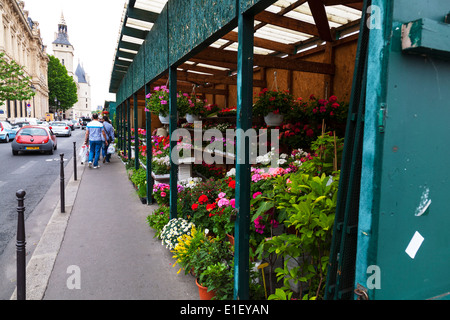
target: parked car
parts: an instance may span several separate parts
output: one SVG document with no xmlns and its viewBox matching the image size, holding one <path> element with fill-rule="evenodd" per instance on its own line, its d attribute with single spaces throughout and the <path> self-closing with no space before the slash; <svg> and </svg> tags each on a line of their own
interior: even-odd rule
<svg viewBox="0 0 450 320">
<path fill-rule="evenodd" d="M 31 123 L 26 121 L 22 122 L 15 122 L 14 126 L 19 127 L 17 128 L 22 128 L 22 127 L 31 125 Z"/>
<path fill-rule="evenodd" d="M 71 136 L 71 131 L 72 131 L 68 124 L 64 121 L 56 121 L 52 123 L 51 124 L 49 128 L 53 131 L 56 136 Z"/>
<path fill-rule="evenodd" d="M 91 119 L 87 117 L 81 117 L 80 120 L 81 129 L 84 129 L 82 130 L 86 129 L 87 124 L 91 121 Z"/>
<path fill-rule="evenodd" d="M 52 131 L 48 128 L 40 126 L 25 126 L 20 129 L 11 145 L 12 149 L 12 154 L 17 155 L 21 152 L 40 152 L 52 154 L 57 148 L 57 142 L 56 137 Z"/>
<path fill-rule="evenodd" d="M 66 123 L 72 131 L 75 130 L 74 126 L 71 120 L 65 120 L 62 122 L 66 122 Z"/>
<path fill-rule="evenodd" d="M 45 121 L 37 121 L 37 125 L 40 126 L 47 127 L 47 128 L 49 127 L 49 123 Z"/>
<path fill-rule="evenodd" d="M 78 120 L 73 119 L 73 120 L 70 121 L 74 124 L 73 125 L 74 129 L 80 128 L 80 124 Z"/>
<path fill-rule="evenodd" d="M 15 138 L 17 130 L 16 129 L 16 128 L 9 123 L 5 121 L 1 121 L 0 124 L 0 141 L 5 142 L 7 143 Z"/>
</svg>

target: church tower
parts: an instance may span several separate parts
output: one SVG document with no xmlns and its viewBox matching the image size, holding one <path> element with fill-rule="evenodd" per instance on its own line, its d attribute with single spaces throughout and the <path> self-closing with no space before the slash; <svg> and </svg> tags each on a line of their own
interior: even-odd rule
<svg viewBox="0 0 450 320">
<path fill-rule="evenodd" d="M 60 60 L 61 64 L 65 66 L 69 74 L 74 80 L 77 86 L 78 102 L 70 109 L 65 112 L 65 117 L 68 119 L 76 119 L 83 116 L 90 116 L 92 111 L 91 108 L 91 88 L 90 79 L 79 60 L 76 70 L 74 68 L 74 48 L 69 40 L 68 29 L 62 12 L 61 14 L 61 19 L 58 25 L 58 31 L 55 35 L 55 39 L 53 43 L 53 55 Z"/>
<path fill-rule="evenodd" d="M 59 59 L 61 63 L 65 66 L 70 76 L 74 77 L 73 59 L 74 61 L 74 48 L 70 42 L 69 43 L 69 38 L 67 25 L 64 18 L 63 13 L 61 13 L 61 20 L 58 26 L 58 31 L 55 35 L 55 39 L 53 43 L 53 52 L 55 57 Z"/>
</svg>

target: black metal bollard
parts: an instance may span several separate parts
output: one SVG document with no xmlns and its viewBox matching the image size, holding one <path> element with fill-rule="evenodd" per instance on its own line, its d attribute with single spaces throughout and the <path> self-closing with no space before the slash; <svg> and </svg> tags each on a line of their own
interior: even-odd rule
<svg viewBox="0 0 450 320">
<path fill-rule="evenodd" d="M 74 181 L 77 181 L 77 165 L 76 148 L 76 143 L 74 140 L 73 144 L 73 148 L 74 156 L 73 155 L 74 163 Z"/>
<path fill-rule="evenodd" d="M 26 300 L 26 251 L 25 230 L 24 213 L 25 209 L 24 204 L 24 200 L 26 193 L 23 189 L 16 192 L 18 203 L 17 211 L 18 213 L 17 238 L 16 246 L 17 258 L 17 300 Z"/>
<path fill-rule="evenodd" d="M 60 162 L 60 193 L 61 213 L 65 213 L 65 199 L 64 184 L 65 186 L 64 179 L 64 154 L 60 154 L 61 159 Z"/>
</svg>

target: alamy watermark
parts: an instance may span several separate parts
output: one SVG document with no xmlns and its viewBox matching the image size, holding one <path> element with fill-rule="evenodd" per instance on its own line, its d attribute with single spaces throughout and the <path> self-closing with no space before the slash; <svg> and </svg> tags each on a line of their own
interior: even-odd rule
<svg viewBox="0 0 450 320">
<path fill-rule="evenodd" d="M 66 285 L 69 290 L 73 290 L 75 289 L 80 290 L 81 288 L 81 270 L 79 266 L 75 265 L 72 265 L 67 268 L 67 274 L 70 274 L 66 282 Z"/>
<path fill-rule="evenodd" d="M 382 23 L 382 11 L 380 7 L 375 5 L 370 5 L 372 6 L 368 6 L 366 13 L 368 14 L 368 19 L 367 17 L 366 23 L 367 27 L 371 30 L 376 29 L 381 29 Z"/>
<path fill-rule="evenodd" d="M 202 131 L 202 121 L 195 121 L 194 126 L 193 142 L 190 130 L 182 128 L 176 129 L 171 135 L 171 141 L 178 143 L 176 148 L 173 148 L 171 155 L 172 162 L 177 165 L 181 163 L 210 164 L 256 164 L 258 155 L 261 156 L 271 153 L 270 161 L 272 167 L 277 167 L 279 158 L 279 129 L 255 129 L 251 128 L 247 130 L 237 129 L 227 129 L 224 135 L 219 129 L 210 129 Z M 203 142 L 209 143 L 203 149 Z"/>
</svg>

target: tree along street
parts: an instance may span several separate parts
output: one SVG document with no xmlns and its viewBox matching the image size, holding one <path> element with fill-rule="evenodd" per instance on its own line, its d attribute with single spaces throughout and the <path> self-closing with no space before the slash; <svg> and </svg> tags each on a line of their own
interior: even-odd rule
<svg viewBox="0 0 450 320">
<path fill-rule="evenodd" d="M 52 188 L 52 192 L 55 203 L 41 203 L 41 201 L 53 185 L 59 186 L 60 176 L 60 154 L 64 153 L 65 181 L 66 185 L 73 172 L 73 142 L 76 141 L 77 153 L 84 141 L 85 130 L 75 129 L 70 137 L 57 137 L 58 148 L 53 155 L 40 154 L 40 153 L 12 155 L 11 148 L 11 143 L 0 143 L 0 161 L 1 165 L 0 174 L 0 284 L 0 299 L 9 299 L 15 285 L 15 246 L 17 226 L 17 204 L 16 191 L 22 189 L 26 191 L 25 203 L 25 227 L 27 246 L 27 261 L 39 241 L 41 235 L 52 214 L 54 206 L 60 198 L 59 188 Z M 42 206 L 49 206 L 48 212 L 40 214 L 32 214 L 37 205 Z"/>
</svg>

